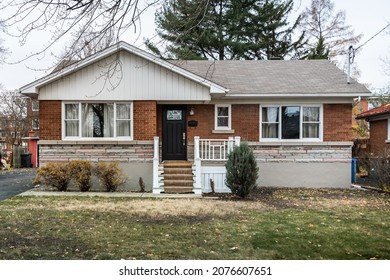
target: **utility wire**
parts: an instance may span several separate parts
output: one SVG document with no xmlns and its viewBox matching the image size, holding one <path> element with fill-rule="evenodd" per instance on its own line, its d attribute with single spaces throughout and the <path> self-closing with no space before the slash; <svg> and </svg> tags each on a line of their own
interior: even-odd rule
<svg viewBox="0 0 390 280">
<path fill-rule="evenodd" d="M 358 51 L 357 50 L 365 45 L 381 33 L 387 28 L 390 26 L 390 23 L 388 24 L 378 32 L 365 42 L 355 49 L 354 50 L 354 51 Z"/>
</svg>

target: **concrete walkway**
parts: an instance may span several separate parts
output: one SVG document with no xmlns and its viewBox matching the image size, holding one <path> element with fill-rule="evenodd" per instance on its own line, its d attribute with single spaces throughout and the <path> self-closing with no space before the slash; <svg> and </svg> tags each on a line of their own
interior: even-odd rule
<svg viewBox="0 0 390 280">
<path fill-rule="evenodd" d="M 29 190 L 29 191 L 19 194 L 21 196 L 65 196 L 70 197 L 74 196 L 83 197 L 118 197 L 141 198 L 176 198 L 174 199 L 181 198 L 189 199 L 198 198 L 202 198 L 202 195 L 192 194 L 156 194 L 145 192 L 146 193 L 128 192 L 63 192 L 49 191 Z"/>
</svg>

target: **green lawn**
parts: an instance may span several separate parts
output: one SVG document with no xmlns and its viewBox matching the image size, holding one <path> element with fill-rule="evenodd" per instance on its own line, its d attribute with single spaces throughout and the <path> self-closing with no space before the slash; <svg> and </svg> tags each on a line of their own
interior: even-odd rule
<svg viewBox="0 0 390 280">
<path fill-rule="evenodd" d="M 267 189 L 248 200 L 172 199 L 152 199 L 65 197 L 16 197 L 0 202 L 0 259 L 203 259 L 390 259 L 390 196 L 385 194 L 348 190 L 332 190 L 280 189 L 271 191 Z"/>
</svg>

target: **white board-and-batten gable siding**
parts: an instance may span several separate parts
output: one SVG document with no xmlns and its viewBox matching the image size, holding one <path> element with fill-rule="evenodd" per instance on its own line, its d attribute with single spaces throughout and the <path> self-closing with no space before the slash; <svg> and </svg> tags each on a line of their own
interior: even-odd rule
<svg viewBox="0 0 390 280">
<path fill-rule="evenodd" d="M 144 100 L 171 101 L 208 101 L 211 99 L 210 94 L 210 88 L 159 65 L 130 53 L 122 51 L 120 54 L 120 58 L 115 74 L 108 78 L 104 76 L 107 74 L 107 65 L 113 67 L 117 56 L 115 55 L 89 65 L 39 88 L 39 100 L 62 100 L 66 101 L 75 100 L 100 101 L 111 100 L 109 101 Z"/>
</svg>

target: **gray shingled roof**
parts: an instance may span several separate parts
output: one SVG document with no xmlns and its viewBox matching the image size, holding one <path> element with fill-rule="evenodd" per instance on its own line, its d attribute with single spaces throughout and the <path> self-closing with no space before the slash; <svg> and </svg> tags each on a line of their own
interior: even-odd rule
<svg viewBox="0 0 390 280">
<path fill-rule="evenodd" d="M 351 79 L 349 84 L 347 84 L 347 75 L 332 63 L 326 60 L 236 60 L 215 61 L 199 60 L 190 60 L 186 61 L 169 61 L 173 64 L 216 83 L 229 89 L 229 93 L 234 94 L 316 94 L 371 93 L 364 85 L 362 85 Z"/>
</svg>

